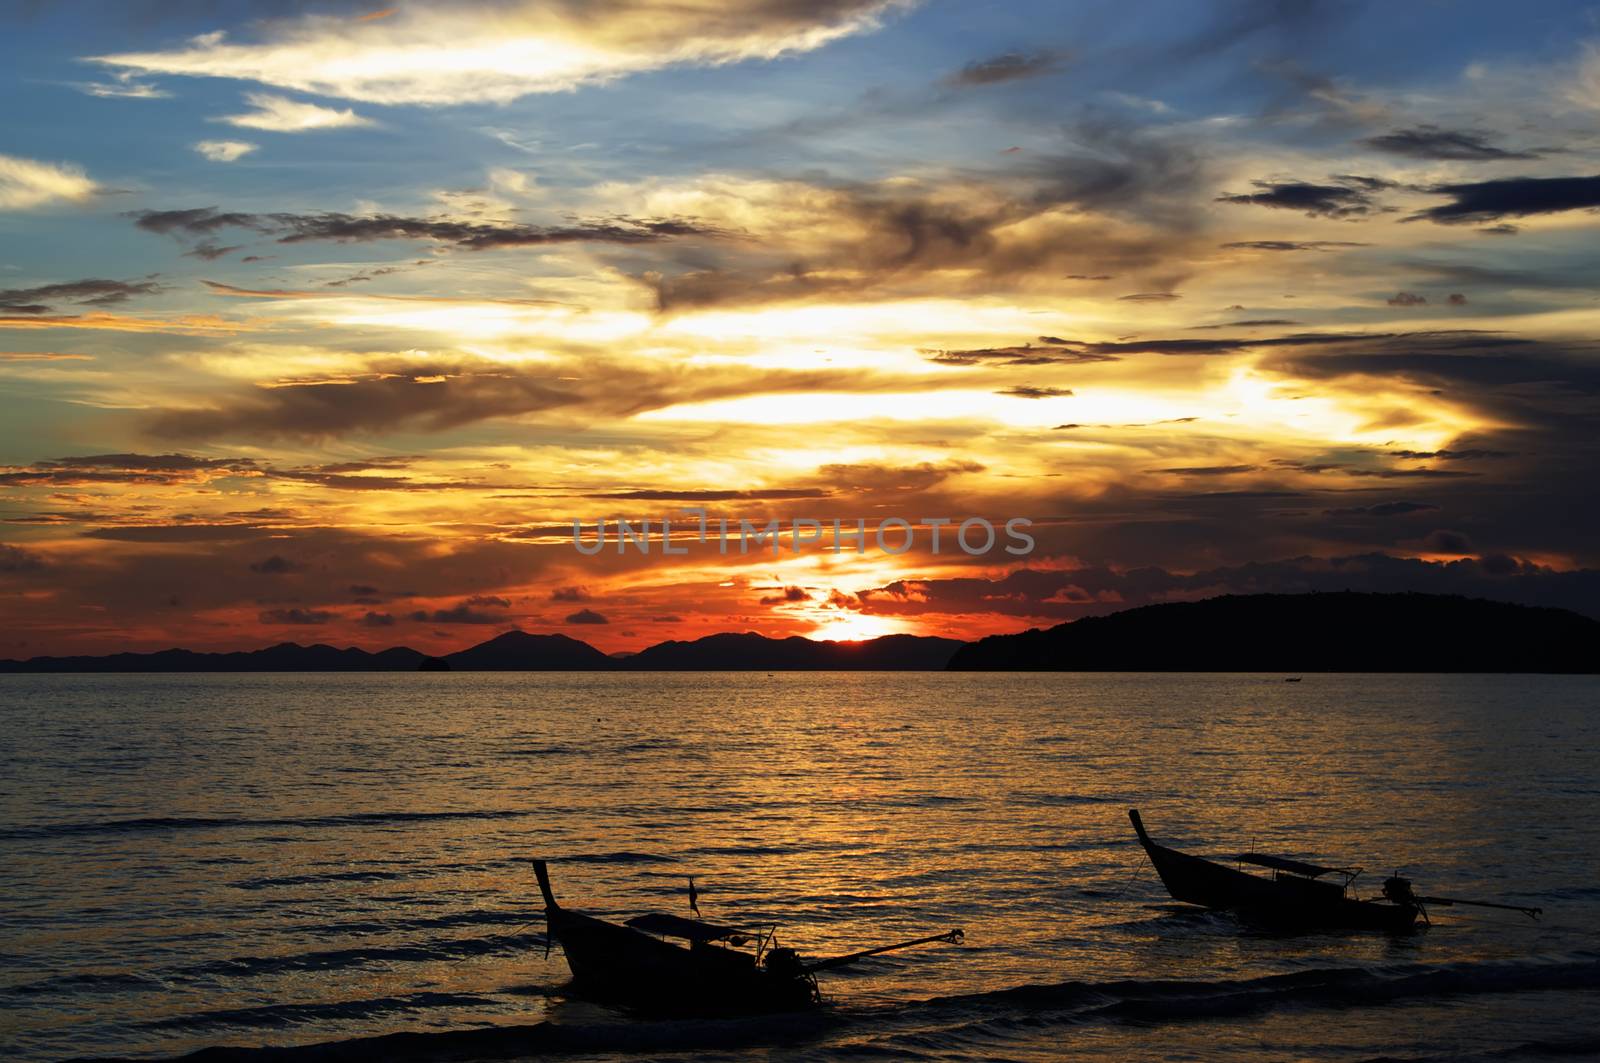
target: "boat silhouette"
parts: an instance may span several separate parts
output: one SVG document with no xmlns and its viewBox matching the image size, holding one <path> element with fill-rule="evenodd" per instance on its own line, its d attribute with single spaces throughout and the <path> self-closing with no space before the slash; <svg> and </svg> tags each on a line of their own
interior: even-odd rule
<svg viewBox="0 0 1600 1063">
<path fill-rule="evenodd" d="M 814 1007 L 824 1002 L 815 975 L 879 954 L 936 942 L 960 943 L 964 936 L 960 929 L 809 962 L 794 949 L 777 945 L 775 925 L 754 929 L 729 927 L 663 913 L 647 913 L 618 924 L 564 908 L 554 897 L 545 860 L 532 861 L 545 906 L 548 940 L 560 945 L 573 978 L 573 990 L 581 995 L 659 1013 L 709 1014 L 790 1011 Z"/>
<path fill-rule="evenodd" d="M 1414 929 L 1419 919 L 1428 924 L 1427 906 L 1463 905 L 1517 911 L 1536 919 L 1542 912 L 1541 908 L 1415 894 L 1410 881 L 1397 873 L 1384 880 L 1381 897 L 1361 899 L 1352 894 L 1351 883 L 1363 872 L 1360 867 L 1330 867 L 1274 855 L 1249 852 L 1236 855 L 1235 861 L 1270 870 L 1270 876 L 1254 874 L 1152 842 L 1136 809 L 1128 812 L 1139 841 L 1170 895 L 1177 901 L 1235 913 L 1247 921 L 1275 929 L 1296 930 L 1323 929 L 1379 930 L 1400 934 Z"/>
</svg>

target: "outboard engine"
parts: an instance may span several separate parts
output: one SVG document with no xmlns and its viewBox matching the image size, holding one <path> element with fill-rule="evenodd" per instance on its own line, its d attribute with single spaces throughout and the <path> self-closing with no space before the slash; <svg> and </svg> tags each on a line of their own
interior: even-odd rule
<svg viewBox="0 0 1600 1063">
<path fill-rule="evenodd" d="M 805 969 L 795 948 L 780 947 L 769 950 L 764 959 L 763 964 L 769 973 L 779 978 L 790 978 L 805 974 Z"/>
<path fill-rule="evenodd" d="M 1396 874 L 1385 879 L 1382 886 L 1382 896 L 1396 904 L 1421 908 L 1416 896 L 1413 891 L 1411 881 Z"/>
</svg>

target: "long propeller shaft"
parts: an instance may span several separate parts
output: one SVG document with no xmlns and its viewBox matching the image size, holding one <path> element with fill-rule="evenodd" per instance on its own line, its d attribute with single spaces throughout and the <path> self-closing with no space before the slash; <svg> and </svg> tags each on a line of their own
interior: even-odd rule
<svg viewBox="0 0 1600 1063">
<path fill-rule="evenodd" d="M 964 930 L 956 929 L 944 933 L 877 947 L 845 955 L 818 960 L 805 965 L 805 970 L 811 973 L 844 966 L 868 957 L 893 951 L 931 943 L 942 942 L 957 944 L 964 940 Z"/>
<path fill-rule="evenodd" d="M 1424 896 L 1415 898 L 1419 903 L 1440 906 L 1451 906 L 1460 905 L 1481 907 L 1515 911 L 1523 913 L 1531 919 L 1538 919 L 1543 910 L 1539 907 L 1520 906 L 1493 902 L 1486 902 L 1453 898 Z"/>
</svg>

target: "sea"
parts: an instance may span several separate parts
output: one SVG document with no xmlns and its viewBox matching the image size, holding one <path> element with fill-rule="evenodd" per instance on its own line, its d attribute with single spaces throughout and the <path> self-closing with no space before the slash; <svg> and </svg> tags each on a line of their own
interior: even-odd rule
<svg viewBox="0 0 1600 1063">
<path fill-rule="evenodd" d="M 0 675 L 0 1059 L 164 1058 L 218 1048 L 205 1059 L 324 1059 L 1201 1060 L 1497 1061 L 1600 1057 L 1600 679 L 1548 676 L 1159 674 L 632 673 Z M 557 894 L 568 907 L 616 919 L 651 910 L 687 916 L 691 875 L 704 919 L 734 926 L 777 924 L 779 941 L 817 958 L 962 927 L 966 940 L 881 956 L 820 977 L 827 1004 L 814 1012 L 766 1017 L 663 1019 L 573 998 L 560 948 L 547 948 L 532 859 L 548 858 Z M 1544 915 L 1435 906 L 1430 928 L 1402 937 L 1369 932 L 1278 934 L 1170 901 L 1133 837 L 1130 807 L 1159 841 L 1226 860 L 1246 849 L 1363 868 L 1354 889 L 1370 896 L 1398 869 L 1423 893 L 1540 906 Z"/>
</svg>

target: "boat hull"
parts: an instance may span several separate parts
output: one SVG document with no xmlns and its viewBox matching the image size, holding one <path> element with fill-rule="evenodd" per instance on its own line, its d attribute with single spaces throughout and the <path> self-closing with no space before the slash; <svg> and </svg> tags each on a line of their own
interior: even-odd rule
<svg viewBox="0 0 1600 1063">
<path fill-rule="evenodd" d="M 1136 811 L 1129 812 L 1142 845 L 1164 886 L 1175 900 L 1217 910 L 1231 911 L 1250 922 L 1276 929 L 1358 929 L 1402 933 L 1414 929 L 1420 910 L 1415 907 L 1374 900 L 1352 900 L 1339 885 L 1293 876 L 1266 877 L 1247 873 L 1152 842 L 1146 833 Z"/>
<path fill-rule="evenodd" d="M 662 1014 L 719 1014 L 799 1010 L 820 1003 L 814 978 L 797 964 L 774 970 L 770 952 L 767 965 L 758 965 L 753 955 L 699 939 L 686 948 L 639 930 L 565 909 L 555 900 L 544 860 L 532 861 L 545 907 L 549 939 L 562 948 L 577 994 Z"/>
<path fill-rule="evenodd" d="M 644 1010 L 676 1013 L 772 1012 L 804 1009 L 816 1003 L 814 984 L 807 979 L 778 976 L 757 965 L 751 955 L 712 944 L 698 944 L 685 948 L 636 930 L 563 909 L 548 912 L 551 938 L 560 945 L 572 975 L 574 990 L 587 997 L 621 1003 Z"/>
</svg>

